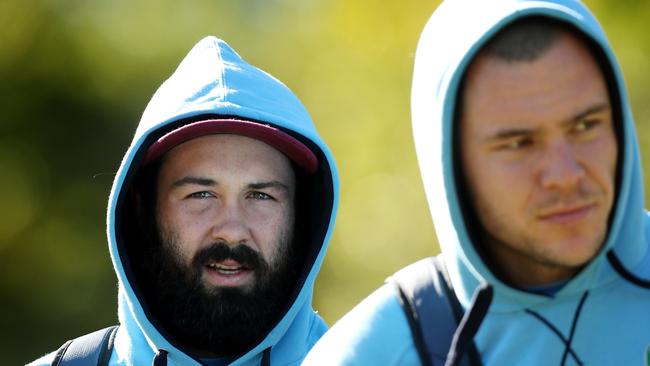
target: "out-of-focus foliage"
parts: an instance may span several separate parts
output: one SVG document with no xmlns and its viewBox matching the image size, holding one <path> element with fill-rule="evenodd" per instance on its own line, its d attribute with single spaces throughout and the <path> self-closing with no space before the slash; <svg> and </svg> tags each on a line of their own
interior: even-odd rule
<svg viewBox="0 0 650 366">
<path fill-rule="evenodd" d="M 4 365 L 22 364 L 61 345 L 66 339 L 116 322 L 116 285 L 105 240 L 105 207 L 111 181 L 148 99 L 196 41 L 209 33 L 226 39 L 244 58 L 281 79 L 302 98 L 338 162 L 342 183 L 339 213 L 328 256 L 316 286 L 314 304 L 330 325 L 381 283 L 386 276 L 415 259 L 438 252 L 419 176 L 411 137 L 409 99 L 413 56 L 420 30 L 439 1 L 421 0 L 382 2 L 367 0 L 199 0 L 195 1 L 147 0 L 80 1 L 66 0 L 3 0 L 0 4 L 0 254 L 0 346 Z M 587 1 L 604 26 L 623 67 L 640 134 L 645 164 L 650 164 L 650 132 L 647 122 L 650 117 L 650 1 Z"/>
</svg>

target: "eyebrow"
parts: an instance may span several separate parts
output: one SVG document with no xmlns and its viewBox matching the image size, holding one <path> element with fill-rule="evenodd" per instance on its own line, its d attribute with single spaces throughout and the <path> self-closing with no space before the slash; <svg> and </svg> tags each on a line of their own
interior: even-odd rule
<svg viewBox="0 0 650 366">
<path fill-rule="evenodd" d="M 489 136 L 486 140 L 488 141 L 503 140 L 519 136 L 532 134 L 534 131 L 533 129 L 514 128 L 498 131 L 495 135 Z"/>
<path fill-rule="evenodd" d="M 288 192 L 289 190 L 288 186 L 280 181 L 277 181 L 273 180 L 275 181 L 261 182 L 251 183 L 246 187 L 253 189 L 254 189 L 277 188 Z"/>
<path fill-rule="evenodd" d="M 213 187 L 219 185 L 219 183 L 211 178 L 207 178 L 192 176 L 187 176 L 175 181 L 171 186 L 175 188 L 181 187 L 187 185 L 196 185 Z M 247 185 L 248 189 L 254 189 L 277 188 L 285 191 L 289 191 L 288 186 L 282 182 L 273 180 L 273 181 L 254 182 Z"/>
<path fill-rule="evenodd" d="M 187 185 L 215 186 L 218 185 L 218 182 L 212 179 L 192 176 L 186 176 L 174 182 L 171 186 L 175 188 Z"/>
<path fill-rule="evenodd" d="M 485 140 L 490 141 L 503 140 L 515 137 L 529 135 L 535 133 L 536 129 L 526 128 L 510 128 L 498 131 L 493 135 L 486 138 Z M 608 103 L 603 103 L 588 108 L 583 111 L 578 113 L 561 124 L 565 126 L 570 125 L 575 122 L 579 121 L 592 114 L 602 112 L 612 108 Z"/>
<path fill-rule="evenodd" d="M 577 114 L 562 125 L 568 125 L 574 122 L 575 122 L 579 121 L 592 114 L 599 113 L 611 109 L 611 107 L 609 103 L 603 103 L 588 108 L 585 110 Z"/>
</svg>

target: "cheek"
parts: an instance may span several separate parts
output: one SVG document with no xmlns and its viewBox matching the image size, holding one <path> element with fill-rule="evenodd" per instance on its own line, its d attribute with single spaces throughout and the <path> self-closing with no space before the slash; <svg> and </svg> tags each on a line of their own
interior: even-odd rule
<svg viewBox="0 0 650 366">
<path fill-rule="evenodd" d="M 170 222 L 174 222 L 176 226 L 183 228 L 184 227 L 200 225 L 213 219 L 218 209 L 214 201 L 205 199 L 207 200 L 179 200 L 170 202 L 165 208 L 165 212 L 168 217 Z"/>
<path fill-rule="evenodd" d="M 521 204 L 524 204 L 529 194 L 532 176 L 530 161 L 503 162 L 497 159 L 478 159 L 471 165 L 471 171 L 467 173 L 468 185 L 474 198 L 484 202 L 494 202 L 495 205 L 512 205 L 519 200 Z"/>
<path fill-rule="evenodd" d="M 483 159 L 477 161 L 473 166 L 474 171 L 471 177 L 472 181 L 467 183 L 472 193 L 472 204 L 481 223 L 488 232 L 497 237 L 506 223 L 511 226 L 520 226 L 527 219 L 534 193 L 531 168 L 532 164 L 528 161 L 512 161 L 506 162 L 495 159 Z"/>
<path fill-rule="evenodd" d="M 613 195 L 616 183 L 616 170 L 618 159 L 618 151 L 615 138 L 612 132 L 611 136 L 607 136 L 594 141 L 590 144 L 586 144 L 580 148 L 579 153 L 589 170 L 591 175 L 606 192 Z"/>
<path fill-rule="evenodd" d="M 292 220 L 293 212 L 289 204 L 266 201 L 258 202 L 253 201 L 253 202 L 247 204 L 245 210 L 246 216 L 250 221 L 262 226 L 275 227 L 284 225 Z"/>
<path fill-rule="evenodd" d="M 197 210 L 197 207 L 181 203 L 176 205 L 170 204 L 161 206 L 159 212 L 158 226 L 167 241 L 173 239 L 175 244 L 180 247 L 176 249 L 185 257 L 191 256 L 198 246 L 202 241 L 202 237 L 209 231 L 209 226 L 211 222 L 211 211 L 207 209 L 201 209 Z"/>
<path fill-rule="evenodd" d="M 284 237 L 289 237 L 292 233 L 294 220 L 292 211 L 285 206 L 278 208 L 267 207 L 262 209 L 250 210 L 248 214 L 249 224 L 255 242 L 266 259 L 269 260 L 277 250 L 280 240 Z"/>
</svg>

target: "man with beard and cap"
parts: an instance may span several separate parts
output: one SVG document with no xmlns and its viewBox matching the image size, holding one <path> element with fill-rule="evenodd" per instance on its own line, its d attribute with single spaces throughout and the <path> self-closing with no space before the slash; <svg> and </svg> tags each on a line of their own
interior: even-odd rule
<svg viewBox="0 0 650 366">
<path fill-rule="evenodd" d="M 419 163 L 442 254 L 434 259 L 426 259 L 402 269 L 343 318 L 316 344 L 305 360 L 305 365 L 650 365 L 650 219 L 643 205 L 643 183 L 637 136 L 621 73 L 601 27 L 586 7 L 576 0 L 445 0 L 430 19 L 421 36 L 415 59 L 412 95 L 413 128 Z"/>
<path fill-rule="evenodd" d="M 333 159 L 302 104 L 288 88 L 270 75 L 247 63 L 223 41 L 213 37 L 206 37 L 193 48 L 174 73 L 156 92 L 146 109 L 114 181 L 109 201 L 107 224 L 109 247 L 118 282 L 118 327 L 84 336 L 31 364 L 36 365 L 62 364 L 157 365 L 298 365 L 327 328 L 311 306 L 313 284 L 324 257 L 334 221 L 338 194 L 338 177 Z M 100 339 L 105 353 L 89 352 L 88 338 Z"/>
</svg>

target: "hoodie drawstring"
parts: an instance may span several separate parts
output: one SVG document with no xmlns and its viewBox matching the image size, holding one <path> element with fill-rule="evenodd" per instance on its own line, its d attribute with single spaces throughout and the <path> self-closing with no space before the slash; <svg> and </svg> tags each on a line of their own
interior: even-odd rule
<svg viewBox="0 0 650 366">
<path fill-rule="evenodd" d="M 152 363 L 152 366 L 167 366 L 167 359 L 168 351 L 161 349 L 159 349 L 157 354 L 155 356 Z"/>
<path fill-rule="evenodd" d="M 642 288 L 650 289 L 650 280 L 646 280 L 636 276 L 625 268 L 622 263 L 611 249 L 607 254 L 607 258 L 611 265 L 615 270 L 618 274 L 626 280 Z"/>
<path fill-rule="evenodd" d="M 578 365 L 583 365 L 582 361 L 572 349 L 571 345 L 579 317 L 586 299 L 590 291 L 586 291 L 581 298 L 575 312 L 570 332 L 568 338 L 567 338 L 560 332 L 558 328 L 540 314 L 530 309 L 525 309 L 526 312 L 539 320 L 549 328 L 565 345 L 565 350 L 560 365 L 564 365 L 569 355 L 569 353 Z"/>
<path fill-rule="evenodd" d="M 479 327 L 486 315 L 493 298 L 493 288 L 487 284 L 482 284 L 475 292 L 470 307 L 463 317 L 453 337 L 452 342 L 446 361 L 445 366 L 455 366 L 459 365 L 460 361 L 468 346 L 477 332 Z"/>
<path fill-rule="evenodd" d="M 261 363 L 260 365 L 263 366 L 270 366 L 271 362 L 270 363 L 271 355 L 271 349 L 270 347 L 266 349 L 265 349 L 263 353 Z"/>
</svg>

